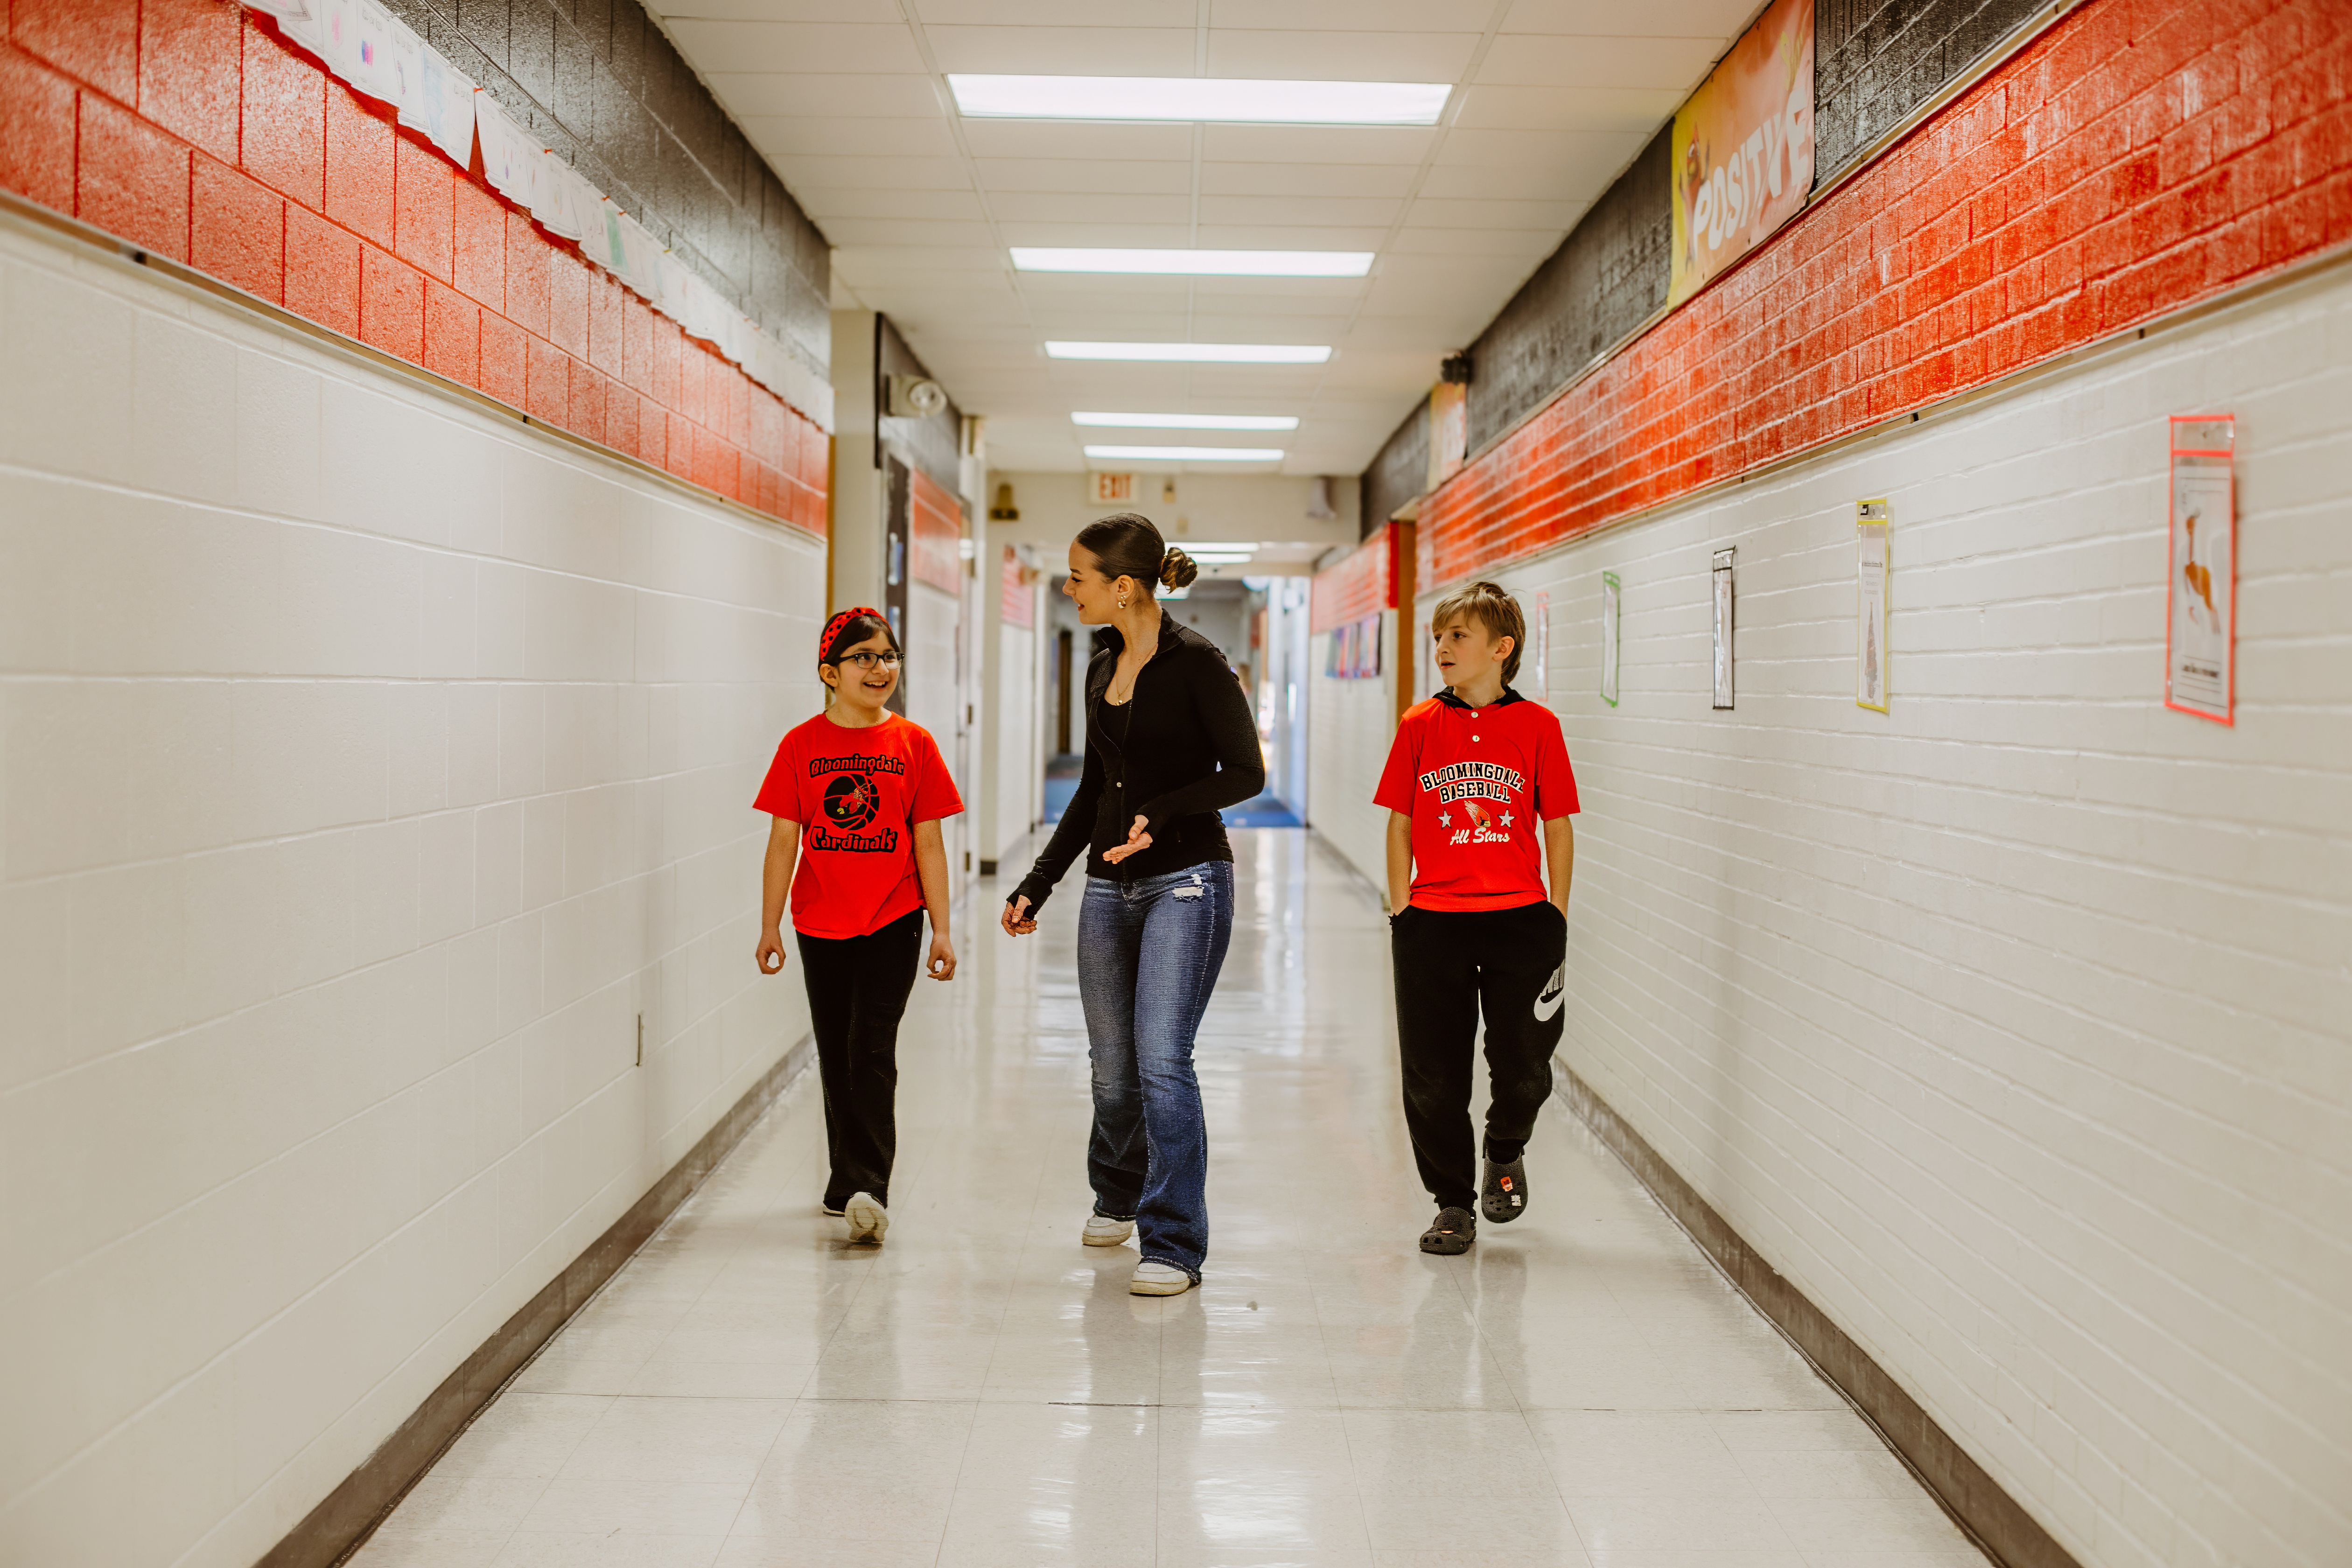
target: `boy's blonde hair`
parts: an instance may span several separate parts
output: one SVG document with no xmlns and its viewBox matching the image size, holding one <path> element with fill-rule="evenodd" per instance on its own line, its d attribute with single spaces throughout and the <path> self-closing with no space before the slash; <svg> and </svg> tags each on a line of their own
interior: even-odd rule
<svg viewBox="0 0 2352 1568">
<path fill-rule="evenodd" d="M 1503 680 L 1507 686 L 1515 680 L 1526 643 L 1525 618 L 1517 602 L 1500 585 L 1483 580 L 1452 591 L 1438 602 L 1432 613 L 1430 630 L 1433 637 L 1457 616 L 1465 616 L 1484 628 L 1491 638 L 1510 637 L 1514 645 L 1503 666 Z"/>
</svg>

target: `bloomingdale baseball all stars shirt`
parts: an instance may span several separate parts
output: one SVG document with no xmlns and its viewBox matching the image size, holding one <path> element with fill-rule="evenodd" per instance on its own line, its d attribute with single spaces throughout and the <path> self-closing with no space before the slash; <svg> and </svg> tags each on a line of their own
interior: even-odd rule
<svg viewBox="0 0 2352 1568">
<path fill-rule="evenodd" d="M 754 804 L 757 809 L 803 825 L 792 900 L 793 928 L 813 937 L 837 939 L 870 934 L 919 907 L 923 901 L 911 844 L 913 825 L 959 814 L 963 805 L 929 731 L 894 713 L 870 728 L 843 728 L 820 713 L 785 735 Z"/>
<path fill-rule="evenodd" d="M 1541 871 L 1540 824 L 1578 812 L 1578 793 L 1559 724 L 1551 710 L 1507 689 L 1496 703 L 1475 709 L 1448 689 L 1412 707 L 1401 721 L 1374 803 L 1410 816 L 1414 866 L 1410 903 L 1437 912 L 1487 910 L 1524 906 L 1548 898 Z"/>
</svg>

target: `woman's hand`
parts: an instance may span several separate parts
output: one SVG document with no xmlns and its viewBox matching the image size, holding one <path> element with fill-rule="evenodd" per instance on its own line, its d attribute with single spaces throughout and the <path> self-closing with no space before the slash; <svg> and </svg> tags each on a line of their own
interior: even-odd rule
<svg viewBox="0 0 2352 1568">
<path fill-rule="evenodd" d="M 934 931 L 927 963 L 927 970 L 932 979 L 943 982 L 951 980 L 955 973 L 957 961 L 948 935 L 944 932 Z"/>
<path fill-rule="evenodd" d="M 1026 895 L 1020 895 L 1007 901 L 1002 912 L 1001 926 L 1009 936 L 1020 936 L 1034 933 L 1037 928 L 1037 921 L 1028 914 L 1030 900 Z"/>
<path fill-rule="evenodd" d="M 772 928 L 764 932 L 758 945 L 756 958 L 761 973 L 764 974 L 773 974 L 780 972 L 786 961 L 779 930 Z"/>
<path fill-rule="evenodd" d="M 1148 818 L 1139 815 L 1135 817 L 1126 843 L 1103 851 L 1103 858 L 1107 864 L 1116 864 L 1150 847 L 1153 837 L 1146 829 Z"/>
</svg>

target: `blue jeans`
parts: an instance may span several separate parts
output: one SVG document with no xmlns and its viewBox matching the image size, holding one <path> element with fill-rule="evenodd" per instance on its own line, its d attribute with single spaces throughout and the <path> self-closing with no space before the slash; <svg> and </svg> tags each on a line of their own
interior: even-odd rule
<svg viewBox="0 0 2352 1568">
<path fill-rule="evenodd" d="M 1179 1267 L 1197 1281 L 1206 1251 L 1205 1126 L 1192 1057 L 1195 1035 L 1227 950 L 1234 919 L 1233 866 L 1220 860 L 1129 883 L 1089 877 L 1080 914 L 1078 942 L 1080 991 L 1089 1036 L 1094 1111 L 1088 1168 L 1098 1214 L 1137 1218 L 1141 1258 Z"/>
</svg>

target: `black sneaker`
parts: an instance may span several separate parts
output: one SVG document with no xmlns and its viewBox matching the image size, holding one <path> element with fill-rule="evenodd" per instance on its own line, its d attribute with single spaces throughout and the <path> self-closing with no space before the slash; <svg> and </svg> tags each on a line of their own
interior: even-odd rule
<svg viewBox="0 0 2352 1568">
<path fill-rule="evenodd" d="M 1524 1158 L 1507 1163 L 1485 1161 L 1486 1173 L 1481 1195 L 1481 1209 L 1486 1219 L 1496 1224 L 1508 1223 L 1527 1212 L 1527 1183 Z"/>
<path fill-rule="evenodd" d="M 1458 1207 L 1447 1207 L 1440 1210 L 1430 1226 L 1421 1236 L 1419 1245 L 1422 1252 L 1444 1256 L 1457 1256 L 1467 1251 L 1475 1239 L 1476 1219 L 1468 1210 Z"/>
</svg>

